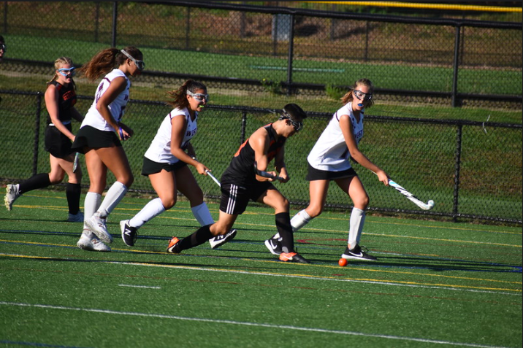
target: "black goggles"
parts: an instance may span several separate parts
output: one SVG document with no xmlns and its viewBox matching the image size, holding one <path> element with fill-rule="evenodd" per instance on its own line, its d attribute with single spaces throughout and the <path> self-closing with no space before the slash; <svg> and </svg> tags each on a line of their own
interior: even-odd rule
<svg viewBox="0 0 523 348">
<path fill-rule="evenodd" d="M 290 115 L 284 110 L 283 109 L 283 114 L 278 118 L 281 120 L 287 120 L 291 123 L 294 128 L 296 132 L 298 132 L 303 129 L 303 123 L 301 122 L 297 122 L 291 119 Z"/>
</svg>

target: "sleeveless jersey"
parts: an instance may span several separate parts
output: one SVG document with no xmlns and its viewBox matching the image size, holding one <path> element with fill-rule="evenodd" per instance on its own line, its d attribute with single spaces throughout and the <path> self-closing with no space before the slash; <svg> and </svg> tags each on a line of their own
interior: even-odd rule
<svg viewBox="0 0 523 348">
<path fill-rule="evenodd" d="M 174 117 L 184 117 L 187 123 L 181 147 L 185 150 L 190 140 L 193 138 L 197 131 L 197 118 L 198 114 L 196 111 L 194 120 L 191 120 L 189 112 L 187 108 L 181 109 L 175 108 L 164 118 L 156 134 L 144 156 L 149 159 L 155 162 L 173 164 L 179 162 L 179 159 L 174 156 L 171 152 L 170 145 L 171 147 L 172 124 L 171 122 Z"/>
<path fill-rule="evenodd" d="M 307 158 L 310 165 L 316 169 L 326 171 L 343 171 L 351 168 L 351 164 L 349 160 L 351 156 L 347 146 L 341 129 L 339 123 L 339 117 L 343 115 L 348 115 L 353 129 L 353 135 L 358 145 L 363 135 L 363 128 L 364 110 L 361 110 L 359 123 L 357 122 L 352 109 L 352 102 L 349 102 L 341 108 L 334 114 L 329 123 L 317 141 Z"/>
<path fill-rule="evenodd" d="M 222 183 L 234 183 L 235 185 L 247 187 L 257 182 L 254 169 L 255 153 L 249 143 L 249 139 L 247 139 L 240 147 L 233 157 L 229 166 L 222 175 Z M 276 156 L 284 145 L 286 141 L 285 137 L 276 138 L 276 134 L 272 126 L 272 122 L 264 127 L 268 133 L 270 143 L 267 155 L 268 157 L 268 162 L 272 161 Z"/>
<path fill-rule="evenodd" d="M 96 108 L 96 105 L 101 96 L 106 92 L 111 82 L 118 77 L 124 77 L 126 81 L 127 85 L 124 91 L 118 95 L 112 103 L 108 106 L 111 113 L 116 122 L 120 121 L 123 115 L 127 103 L 129 99 L 129 90 L 131 83 L 125 74 L 120 69 L 115 69 L 107 74 L 102 81 L 98 85 L 94 100 L 84 119 L 81 127 L 90 126 L 102 131 L 116 131 L 103 117 Z"/>
<path fill-rule="evenodd" d="M 72 109 L 77 101 L 77 97 L 73 82 L 66 86 L 59 83 L 55 80 L 54 80 L 49 83 L 55 86 L 58 93 L 58 118 L 63 124 L 67 124 L 71 122 L 72 116 Z M 53 122 L 48 114 L 47 123 L 50 124 Z"/>
</svg>

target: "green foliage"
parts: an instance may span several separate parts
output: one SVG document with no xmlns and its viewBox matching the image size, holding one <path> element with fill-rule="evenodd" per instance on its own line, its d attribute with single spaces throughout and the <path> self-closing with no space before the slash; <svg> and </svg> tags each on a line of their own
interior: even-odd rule
<svg viewBox="0 0 523 348">
<path fill-rule="evenodd" d="M 339 101 L 342 96 L 345 95 L 346 91 L 343 89 L 339 87 L 335 86 L 331 84 L 327 84 L 325 88 L 326 95 L 331 99 L 338 101 Z"/>
<path fill-rule="evenodd" d="M 272 95 L 279 95 L 283 94 L 282 89 L 281 82 L 277 82 L 264 78 L 260 81 L 266 91 Z"/>
</svg>

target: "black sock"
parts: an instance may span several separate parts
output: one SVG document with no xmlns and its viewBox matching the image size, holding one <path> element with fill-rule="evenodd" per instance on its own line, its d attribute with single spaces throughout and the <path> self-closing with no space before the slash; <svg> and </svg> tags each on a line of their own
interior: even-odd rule
<svg viewBox="0 0 523 348">
<path fill-rule="evenodd" d="M 282 240 L 282 249 L 284 253 L 294 252 L 294 245 L 292 228 L 290 220 L 290 216 L 288 212 L 284 213 L 279 213 L 275 215 L 276 226 Z"/>
<path fill-rule="evenodd" d="M 180 241 L 174 250 L 178 253 L 183 250 L 188 249 L 195 247 L 204 243 L 213 237 L 210 231 L 210 225 L 207 225 L 200 228 L 195 232 L 189 236 Z"/>
<path fill-rule="evenodd" d="M 40 173 L 42 174 L 37 174 L 26 180 L 25 180 L 19 184 L 19 191 L 21 194 L 24 193 L 37 189 L 41 188 L 45 188 L 51 184 L 48 173 Z"/>
<path fill-rule="evenodd" d="M 68 203 L 69 211 L 70 214 L 76 215 L 79 211 L 80 200 L 81 190 L 81 186 L 82 185 L 78 184 L 67 183 L 66 186 L 66 195 Z"/>
</svg>

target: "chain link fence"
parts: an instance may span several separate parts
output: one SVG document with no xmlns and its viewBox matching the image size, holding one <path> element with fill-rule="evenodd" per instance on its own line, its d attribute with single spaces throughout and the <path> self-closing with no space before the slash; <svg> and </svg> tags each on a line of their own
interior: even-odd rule
<svg viewBox="0 0 523 348">
<path fill-rule="evenodd" d="M 522 23 L 490 22 L 470 20 L 420 18 L 294 9 L 289 8 L 181 1 L 161 2 L 98 2 L 34 1 L 0 2 L 0 25 L 8 45 L 8 53 L 0 70 L 39 72 L 45 66 L 45 75 L 58 54 L 68 56 L 78 65 L 85 63 L 98 51 L 109 46 L 137 45 L 144 53 L 147 69 L 137 81 L 155 83 L 166 78 L 187 77 L 223 84 L 241 85 L 241 89 L 250 91 L 263 90 L 287 94 L 307 94 L 322 93 L 331 86 L 343 88 L 363 76 L 373 80 L 383 98 L 414 97 L 420 100 L 460 106 L 478 104 L 499 107 L 521 108 L 522 94 Z"/>
<path fill-rule="evenodd" d="M 391 117 L 381 117 L 368 115 L 365 122 L 365 135 L 360 145 L 363 152 L 389 174 L 397 182 L 425 202 L 431 199 L 437 203 L 432 211 L 422 211 L 393 189 L 383 186 L 374 175 L 359 165 L 354 165 L 370 196 L 370 209 L 381 212 L 423 214 L 427 216 L 490 220 L 522 223 L 522 126 L 511 124 L 419 120 Z M 3 184 L 17 182 L 34 174 L 49 171 L 49 155 L 43 149 L 44 134 L 47 113 L 43 104 L 43 94 L 0 91 L 1 102 L 0 145 L 0 180 Z M 240 107 L 209 105 L 200 115 L 197 135 L 192 141 L 200 161 L 212 169 L 217 177 L 223 173 L 240 144 L 256 129 L 277 119 L 274 110 Z M 123 143 L 136 179 L 131 190 L 154 193 L 147 178 L 140 175 L 143 156 L 163 119 L 171 109 L 162 103 L 132 100 L 126 109 L 125 122 L 135 130 L 135 137 Z M 286 184 L 275 184 L 297 209 L 308 203 L 308 182 L 304 180 L 307 169 L 306 158 L 332 114 L 309 113 L 304 130 L 289 140 L 286 147 L 286 163 L 293 180 Z M 334 184 L 328 195 L 328 208 L 350 209 L 351 201 Z M 219 189 L 212 180 L 193 171 L 207 198 L 212 199 L 220 196 Z M 84 115 L 92 102 L 92 98 L 80 96 L 76 108 Z M 83 187 L 88 187 L 88 174 L 82 159 L 81 164 L 84 173 Z M 109 174 L 108 183 L 114 182 L 114 177 Z M 80 126 L 76 122 L 73 131 Z"/>
</svg>

